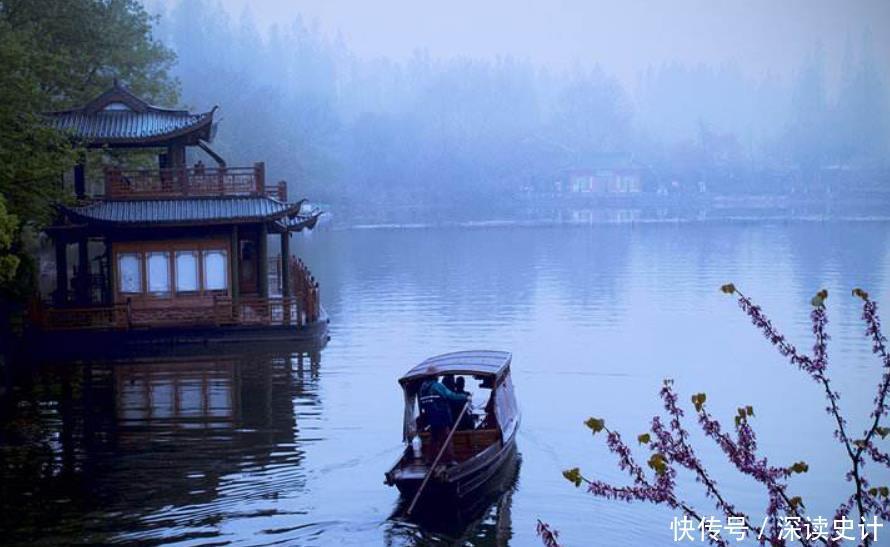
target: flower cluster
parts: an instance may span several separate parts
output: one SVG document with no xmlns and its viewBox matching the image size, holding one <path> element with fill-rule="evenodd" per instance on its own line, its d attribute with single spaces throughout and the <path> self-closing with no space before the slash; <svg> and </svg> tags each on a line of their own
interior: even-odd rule
<svg viewBox="0 0 890 547">
<path fill-rule="evenodd" d="M 874 353 L 882 360 L 882 373 L 870 421 L 861 438 L 855 439 L 848 434 L 848 426 L 840 410 L 840 394 L 832 388 L 827 372 L 829 368 L 826 300 L 829 292 L 823 290 L 813 296 L 810 316 L 814 340 L 812 355 L 804 355 L 780 333 L 760 308 L 730 283 L 720 288 L 724 293 L 736 295 L 740 307 L 779 353 L 821 386 L 828 402 L 826 410 L 836 421 L 835 435 L 849 457 L 851 466 L 845 477 L 855 486 L 853 493 L 845 497 L 835 513 L 835 520 L 843 519 L 855 509 L 861 522 L 879 518 L 890 521 L 890 489 L 886 486 L 871 486 L 863 473 L 866 460 L 890 467 L 890 455 L 875 444 L 876 440 L 890 435 L 890 427 L 882 427 L 881 421 L 890 411 L 888 396 L 890 389 L 890 361 L 875 302 L 862 289 L 855 289 L 852 294 L 864 300 L 862 318 Z M 675 488 L 678 469 L 691 472 L 725 518 L 737 523 L 749 521 L 748 517 L 722 496 L 715 481 L 697 456 L 684 423 L 684 413 L 671 380 L 665 380 L 660 392 L 665 415 L 652 417 L 649 430 L 637 436 L 638 442 L 649 450 L 648 473 L 634 458 L 631 450 L 618 433 L 607 428 L 603 419 L 591 418 L 584 423 L 595 433 L 605 430 L 608 449 L 617 456 L 619 468 L 629 474 L 632 485 L 616 486 L 583 476 L 578 468 L 565 471 L 564 476 L 576 485 L 586 484 L 588 492 L 597 496 L 630 502 L 641 501 L 667 505 L 683 512 L 683 518 L 704 526 L 706 520 L 676 493 Z M 751 533 L 762 544 L 785 545 L 791 540 L 806 546 L 815 542 L 833 546 L 846 538 L 814 537 L 803 533 L 790 538 L 779 523 L 790 521 L 809 527 L 819 523 L 805 516 L 802 497 L 789 495 L 787 481 L 794 473 L 806 473 L 810 467 L 803 460 L 785 468 L 771 464 L 765 456 L 759 455 L 756 434 L 750 423 L 755 411 L 751 406 L 740 407 L 734 419 L 734 430 L 725 428 L 706 408 L 707 394 L 699 393 L 691 397 L 698 424 L 706 436 L 716 443 L 729 461 L 739 472 L 749 476 L 763 486 L 767 495 L 766 522 L 772 523 L 766 531 L 766 524 L 757 530 L 747 524 L 738 532 L 746 537 Z M 718 534 L 702 534 L 702 540 L 718 545 L 727 545 Z M 538 531 L 547 545 L 551 545 L 542 530 L 550 534 L 555 543 L 555 532 L 539 521 Z M 875 538 L 863 533 L 860 545 L 870 546 Z"/>
<path fill-rule="evenodd" d="M 542 538 L 542 541 L 546 547 L 560 547 L 558 540 L 558 531 L 552 529 L 548 524 L 541 521 L 542 520 L 537 520 L 537 535 Z"/>
</svg>

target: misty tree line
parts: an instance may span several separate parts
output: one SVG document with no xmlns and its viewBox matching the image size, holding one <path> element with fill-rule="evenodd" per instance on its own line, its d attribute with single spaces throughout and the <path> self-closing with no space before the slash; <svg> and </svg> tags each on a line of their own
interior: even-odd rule
<svg viewBox="0 0 890 547">
<path fill-rule="evenodd" d="M 156 36 L 175 51 L 183 101 L 192 108 L 222 107 L 216 146 L 232 165 L 266 159 L 270 176 L 287 179 L 304 192 L 322 200 L 352 205 L 470 203 L 483 199 L 509 200 L 527 190 L 548 190 L 565 169 L 589 166 L 602 156 L 630 158 L 647 168 L 647 185 L 673 180 L 689 183 L 707 179 L 709 191 L 761 191 L 756 174 L 764 170 L 795 171 L 805 180 L 829 165 L 870 167 L 886 165 L 890 98 L 868 35 L 856 45 L 849 39 L 838 92 L 829 92 L 824 55 L 818 45 L 789 82 L 776 77 L 750 78 L 731 65 L 717 68 L 674 64 L 644 71 L 633 94 L 598 67 L 556 73 L 517 59 L 435 59 L 420 50 L 405 62 L 358 59 L 339 37 L 332 38 L 300 18 L 261 30 L 247 10 L 234 18 L 212 0 L 182 1 L 170 8 L 149 2 L 148 9 L 161 14 Z"/>
</svg>

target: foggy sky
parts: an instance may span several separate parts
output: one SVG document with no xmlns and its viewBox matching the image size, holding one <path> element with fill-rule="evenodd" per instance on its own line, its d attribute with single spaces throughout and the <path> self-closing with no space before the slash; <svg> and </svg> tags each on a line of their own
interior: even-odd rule
<svg viewBox="0 0 890 547">
<path fill-rule="evenodd" d="M 742 1 L 696 0 L 603 2 L 588 0 L 451 0 L 447 2 L 416 0 L 220 0 L 235 21 L 239 20 L 248 4 L 250 13 L 261 29 L 275 23 L 286 26 L 298 15 L 332 36 L 340 32 L 348 48 L 357 56 L 404 59 L 420 48 L 437 57 L 469 56 L 489 58 L 507 54 L 558 70 L 598 63 L 632 89 L 642 69 L 671 62 L 712 65 L 736 64 L 748 76 L 760 77 L 770 73 L 784 78 L 793 73 L 818 40 L 823 45 L 830 76 L 836 75 L 848 36 L 858 50 L 863 32 L 870 32 L 882 70 L 890 73 L 890 2 L 883 0 L 792 0 L 752 0 Z"/>
</svg>

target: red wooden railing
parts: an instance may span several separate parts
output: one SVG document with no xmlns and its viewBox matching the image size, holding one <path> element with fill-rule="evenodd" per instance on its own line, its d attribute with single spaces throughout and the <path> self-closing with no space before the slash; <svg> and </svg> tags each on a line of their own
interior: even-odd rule
<svg viewBox="0 0 890 547">
<path fill-rule="evenodd" d="M 70 330 L 150 328 L 184 326 L 223 326 L 242 325 L 265 326 L 300 326 L 318 320 L 318 310 L 311 297 L 295 296 L 291 297 L 242 297 L 235 302 L 229 297 L 216 297 L 209 303 L 189 306 L 139 307 L 123 304 L 101 307 L 75 308 L 56 308 L 48 307 L 32 311 L 30 318 L 44 330 Z"/>
<path fill-rule="evenodd" d="M 134 305 L 130 302 L 108 306 L 72 307 L 51 307 L 35 302 L 29 311 L 31 321 L 45 330 L 120 329 L 185 326 L 229 326 L 233 325 L 278 326 L 302 326 L 318 321 L 321 317 L 319 285 L 306 265 L 299 258 L 291 257 L 288 264 L 291 284 L 291 296 L 272 295 L 268 297 L 242 296 L 235 300 L 228 296 L 217 296 L 200 303 L 189 305 L 174 304 L 163 306 Z M 275 273 L 280 287 L 280 271 Z"/>
<path fill-rule="evenodd" d="M 286 204 L 288 198 L 287 185 L 286 181 L 283 180 L 278 182 L 275 186 L 271 187 L 266 187 L 265 192 L 266 196 L 276 199 Z"/>
<path fill-rule="evenodd" d="M 303 318 L 305 323 L 309 323 L 319 320 L 321 307 L 320 308 L 319 286 L 311 272 L 301 260 L 295 257 L 291 257 L 290 264 L 290 274 L 292 286 L 292 294 L 297 298 Z"/>
<path fill-rule="evenodd" d="M 114 328 L 121 323 L 126 327 L 127 309 L 126 304 L 106 307 L 62 308 L 42 308 L 36 313 L 32 309 L 31 320 L 46 330 L 64 330 L 105 329 Z"/>
<path fill-rule="evenodd" d="M 122 199 L 210 196 L 278 195 L 282 192 L 281 183 L 270 189 L 265 188 L 265 165 L 261 161 L 252 167 L 224 167 L 214 168 L 200 167 L 129 170 L 105 168 L 105 179 L 106 197 Z M 286 199 L 286 184 L 283 191 Z"/>
</svg>

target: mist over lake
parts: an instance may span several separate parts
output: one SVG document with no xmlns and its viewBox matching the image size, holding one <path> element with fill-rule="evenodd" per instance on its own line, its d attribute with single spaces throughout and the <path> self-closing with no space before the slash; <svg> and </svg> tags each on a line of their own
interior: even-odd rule
<svg viewBox="0 0 890 547">
<path fill-rule="evenodd" d="M 0 0 L 0 537 L 8 545 L 525 545 L 830 544 L 815 531 L 844 533 L 845 545 L 885 545 L 890 534 L 890 355 L 880 318 L 890 297 L 890 3 L 881 0 L 604 2 L 345 0 Z"/>
</svg>

